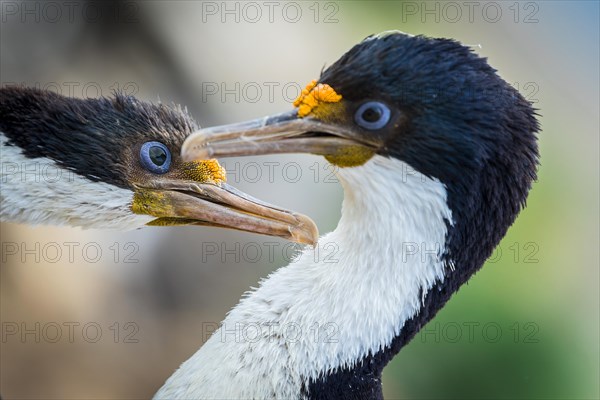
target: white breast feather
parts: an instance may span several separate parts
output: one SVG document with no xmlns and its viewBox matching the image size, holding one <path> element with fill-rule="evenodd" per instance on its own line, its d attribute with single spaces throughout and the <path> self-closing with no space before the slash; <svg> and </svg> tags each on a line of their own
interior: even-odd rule
<svg viewBox="0 0 600 400">
<path fill-rule="evenodd" d="M 363 166 L 340 169 L 338 174 L 345 192 L 341 219 L 335 231 L 322 237 L 316 249 L 308 248 L 291 264 L 276 271 L 260 284 L 259 288 L 247 294 L 227 316 L 221 328 L 188 360 L 171 377 L 155 396 L 160 399 L 267 398 L 300 398 L 302 382 L 344 366 L 351 366 L 364 357 L 387 346 L 400 331 L 406 320 L 418 313 L 423 297 L 435 282 L 444 280 L 444 266 L 441 260 L 447 230 L 445 220 L 452 221 L 451 212 L 446 203 L 446 190 L 441 182 L 416 174 L 406 163 L 393 159 L 376 156 Z"/>
</svg>

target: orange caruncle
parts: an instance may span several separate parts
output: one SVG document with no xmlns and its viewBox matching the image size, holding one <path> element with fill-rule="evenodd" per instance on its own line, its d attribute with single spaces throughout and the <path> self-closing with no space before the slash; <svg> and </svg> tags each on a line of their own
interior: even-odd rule
<svg viewBox="0 0 600 400">
<path fill-rule="evenodd" d="M 183 163 L 181 170 L 182 178 L 193 180 L 202 183 L 208 183 L 219 184 L 226 181 L 226 170 L 214 159 L 207 160 L 195 161 Z"/>
<path fill-rule="evenodd" d="M 342 99 L 341 95 L 337 94 L 333 88 L 327 84 L 321 83 L 317 85 L 317 80 L 312 80 L 302 91 L 298 98 L 294 101 L 293 105 L 298 108 L 298 116 L 301 118 L 308 115 L 321 103 L 334 103 L 338 102 Z"/>
</svg>

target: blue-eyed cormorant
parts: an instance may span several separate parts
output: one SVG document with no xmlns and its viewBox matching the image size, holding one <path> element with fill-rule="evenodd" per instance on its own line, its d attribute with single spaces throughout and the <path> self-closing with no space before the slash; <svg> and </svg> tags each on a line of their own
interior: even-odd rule
<svg viewBox="0 0 600 400">
<path fill-rule="evenodd" d="M 539 128 L 533 107 L 482 58 L 454 40 L 410 36 L 396 31 L 369 37 L 349 51 L 306 87 L 290 112 L 243 123 L 205 129 L 187 138 L 181 153 L 185 160 L 246 155 L 305 152 L 322 155 L 335 166 L 344 191 L 341 220 L 334 231 L 320 238 L 316 249 L 307 248 L 295 261 L 270 275 L 229 313 L 222 326 L 163 386 L 156 398 L 239 398 L 382 399 L 382 369 L 447 302 L 453 293 L 482 266 L 523 207 L 535 176 L 538 162 L 537 132 Z M 337 262 L 330 263 L 322 257 L 330 243 L 335 243 Z M 244 336 L 244 326 L 251 333 Z"/>
<path fill-rule="evenodd" d="M 303 91 L 291 112 L 244 123 L 205 129 L 186 138 L 178 165 L 216 157 L 301 152 L 323 155 L 338 168 L 337 173 L 345 192 L 341 219 L 336 230 L 320 238 L 316 247 L 308 247 L 289 265 L 276 271 L 242 299 L 211 338 L 167 380 L 155 397 L 161 399 L 271 398 L 292 399 L 382 399 L 381 374 L 387 364 L 483 264 L 522 209 L 537 172 L 538 154 L 536 134 L 539 128 L 532 105 L 495 73 L 485 60 L 455 41 L 388 32 L 365 39 L 334 63 Z M 2 130 L 13 129 L 2 144 L 25 157 L 45 157 L 74 170 L 96 185 L 112 184 L 130 192 L 142 188 L 142 195 L 133 195 L 134 203 L 147 192 L 166 188 L 169 194 L 174 181 L 156 186 L 157 172 L 137 171 L 148 179 L 131 186 L 130 181 L 140 176 L 130 171 L 132 165 L 144 164 L 135 158 L 146 141 L 159 141 L 171 147 L 171 157 L 180 146 L 169 137 L 170 130 L 184 131 L 176 139 L 192 131 L 166 111 L 123 112 L 124 98 L 104 100 L 93 109 L 95 129 L 76 135 L 69 147 L 58 139 L 47 150 L 45 142 L 24 140 L 30 129 L 14 128 L 15 122 L 5 123 L 5 110 L 0 118 Z M 85 135 L 108 135 L 112 154 L 124 154 L 120 166 L 107 173 L 102 141 L 93 144 L 94 158 L 86 157 L 91 145 Z M 56 97 L 39 108 L 53 130 L 63 111 L 85 121 L 91 109 L 58 109 L 46 114 Z M 186 192 L 175 211 L 190 203 L 200 210 L 196 200 L 207 195 L 186 181 Z M 303 216 L 287 222 L 308 242 L 314 229 Z M 336 245 L 337 262 L 329 263 L 319 256 L 330 242 Z M 172 211 L 164 220 L 186 222 L 190 215 Z M 121 131 L 131 123 L 130 136 L 139 139 L 136 143 L 107 129 Z M 114 122 L 116 112 L 127 114 L 129 124 Z M 154 196 L 144 203 L 153 211 L 160 196 Z M 3 93 L 1 109 L 9 108 L 11 101 Z M 252 231 L 266 224 L 245 227 Z"/>
<path fill-rule="evenodd" d="M 0 88 L 0 147 L 3 165 L 0 216 L 6 222 L 79 226 L 86 228 L 134 229 L 146 225 L 168 226 L 177 225 L 203 225 L 227 227 L 282 237 L 302 243 L 313 243 L 318 235 L 314 223 L 307 217 L 268 205 L 237 190 L 225 183 L 225 170 L 214 160 L 182 162 L 179 152 L 184 139 L 198 127 L 182 108 L 148 103 L 117 93 L 114 98 L 84 99 L 67 98 L 51 92 L 19 87 Z"/>
</svg>

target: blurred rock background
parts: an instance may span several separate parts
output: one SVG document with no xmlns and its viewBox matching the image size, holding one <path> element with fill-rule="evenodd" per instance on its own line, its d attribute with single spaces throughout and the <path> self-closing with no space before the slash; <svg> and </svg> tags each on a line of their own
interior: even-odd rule
<svg viewBox="0 0 600 400">
<path fill-rule="evenodd" d="M 540 109 L 542 165 L 529 204 L 490 261 L 388 367 L 383 380 L 387 398 L 599 398 L 598 158 L 599 154 L 598 2 L 404 2 L 400 1 L 304 2 L 134 2 L 130 1 L 46 2 L 1 1 L 0 80 L 2 85 L 27 84 L 78 97 L 108 96 L 117 88 L 146 100 L 184 104 L 203 126 L 239 121 L 289 109 L 300 89 L 352 46 L 369 34 L 391 29 L 432 36 L 451 37 L 471 45 Z M 2 338 L 0 345 L 0 392 L 5 399 L 133 399 L 150 397 L 179 364 L 195 352 L 244 291 L 290 259 L 298 249 L 282 241 L 251 234 L 204 228 L 150 228 L 124 233 L 52 227 L 29 227 L 3 223 L 0 227 L 2 250 L 0 274 Z M 232 184 L 254 196 L 312 216 L 323 234 L 335 228 L 343 194 L 323 159 L 316 157 L 292 155 L 224 160 Z"/>
</svg>

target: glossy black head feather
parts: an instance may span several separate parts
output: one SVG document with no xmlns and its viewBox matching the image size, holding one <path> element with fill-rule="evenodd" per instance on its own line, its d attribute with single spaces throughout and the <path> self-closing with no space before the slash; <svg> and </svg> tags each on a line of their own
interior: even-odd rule
<svg viewBox="0 0 600 400">
<path fill-rule="evenodd" d="M 8 139 L 8 144 L 20 147 L 27 158 L 46 157 L 90 180 L 106 182 L 121 187 L 130 187 L 131 183 L 127 178 L 133 163 L 138 163 L 134 156 L 144 142 L 159 141 L 168 146 L 172 154 L 177 155 L 185 137 L 196 129 L 196 123 L 180 108 L 151 104 L 116 92 L 113 98 L 83 99 L 69 98 L 51 92 L 21 87 L 8 87 L 0 89 L 0 130 Z"/>
</svg>

